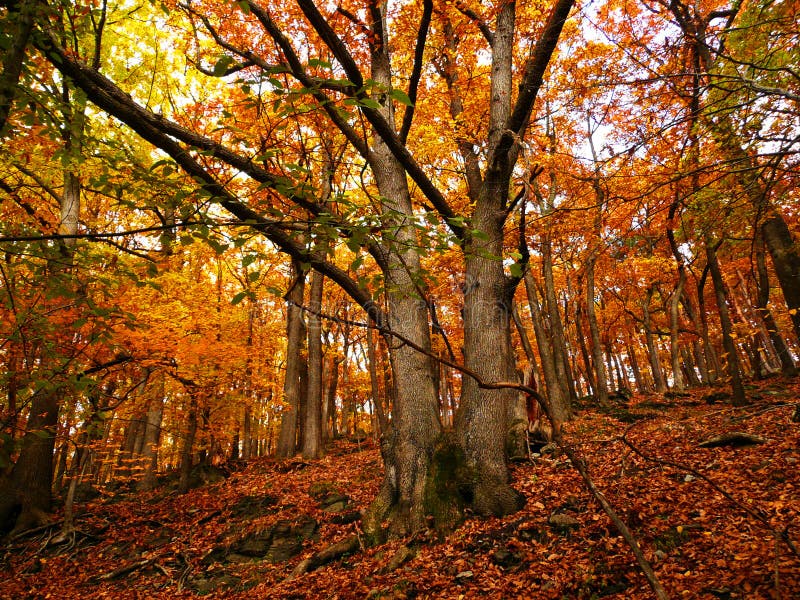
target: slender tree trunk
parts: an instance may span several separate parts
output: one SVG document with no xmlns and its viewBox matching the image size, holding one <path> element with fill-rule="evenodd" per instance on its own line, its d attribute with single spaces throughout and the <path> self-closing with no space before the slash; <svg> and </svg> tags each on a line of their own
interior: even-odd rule
<svg viewBox="0 0 800 600">
<path fill-rule="evenodd" d="M 198 392 L 193 389 L 189 391 L 190 399 L 186 419 L 186 430 L 180 452 L 178 493 L 183 495 L 189 491 L 191 471 L 193 464 L 193 449 L 198 427 Z"/>
<path fill-rule="evenodd" d="M 595 309 L 594 267 L 595 257 L 593 253 L 586 261 L 586 313 L 590 331 L 591 347 L 594 369 L 594 376 L 596 385 L 595 390 L 598 403 L 602 406 L 608 406 L 609 402 L 608 381 L 603 356 L 603 349 Z"/>
<path fill-rule="evenodd" d="M 733 328 L 729 312 L 724 282 L 717 257 L 715 245 L 710 239 L 706 238 L 705 242 L 706 256 L 713 284 L 722 330 L 722 336 L 726 362 L 731 383 L 733 398 L 733 405 L 742 407 L 748 403 L 743 386 L 738 351 L 732 336 Z"/>
<path fill-rule="evenodd" d="M 551 349 L 551 345 L 542 322 L 541 310 L 536 285 L 532 275 L 528 270 L 525 274 L 524 280 L 535 334 L 546 391 L 545 396 L 549 404 L 554 417 L 562 422 L 569 420 L 570 416 L 569 406 L 562 394 L 562 390 L 557 381 L 557 374 Z"/>
<path fill-rule="evenodd" d="M 646 394 L 649 390 L 642 376 L 635 350 L 629 337 L 626 340 L 626 350 L 636 386 L 639 393 Z"/>
<path fill-rule="evenodd" d="M 564 331 L 555 288 L 552 259 L 552 246 L 549 231 L 543 238 L 541 246 L 542 254 L 542 269 L 544 288 L 544 302 L 550 326 L 550 338 L 552 346 L 553 361 L 555 365 L 557 380 L 561 388 L 561 395 L 568 402 L 576 398 L 573 381 L 568 371 L 568 358 Z"/>
<path fill-rule="evenodd" d="M 336 440 L 339 436 L 339 432 L 337 422 L 337 415 L 336 400 L 339 377 L 338 372 L 341 360 L 336 356 L 332 356 L 330 366 L 329 380 L 326 397 L 327 417 L 330 421 L 330 438 Z"/>
<path fill-rule="evenodd" d="M 594 370 L 591 358 L 586 342 L 586 337 L 583 332 L 582 315 L 583 311 L 581 307 L 583 303 L 578 303 L 578 307 L 576 310 L 576 317 L 575 322 L 578 341 L 585 369 L 586 379 L 590 389 L 590 394 L 597 396 L 596 379 L 594 375 Z"/>
<path fill-rule="evenodd" d="M 758 239 L 755 243 L 756 255 L 757 285 L 757 296 L 756 309 L 762 321 L 778 357 L 783 374 L 789 376 L 797 375 L 798 371 L 791 354 L 769 308 L 770 284 L 766 263 L 763 240 Z"/>
<path fill-rule="evenodd" d="M 643 322 L 647 349 L 656 392 L 662 394 L 666 392 L 667 388 L 661 367 L 659 354 L 655 342 L 650 315 L 649 305 L 654 290 L 650 286 L 643 307 Z"/>
<path fill-rule="evenodd" d="M 323 452 L 322 439 L 322 343 L 321 318 L 318 314 L 322 309 L 323 282 L 324 276 L 317 271 L 313 271 L 311 276 L 308 325 L 308 384 L 306 410 L 306 416 L 304 424 L 303 449 L 302 454 L 305 459 L 315 459 L 321 457 Z"/>
<path fill-rule="evenodd" d="M 281 413 L 279 441 L 276 453 L 278 458 L 290 458 L 297 452 L 297 435 L 298 417 L 300 406 L 300 379 L 301 373 L 303 318 L 302 309 L 304 296 L 305 276 L 300 265 L 297 261 L 292 261 L 292 268 L 293 279 L 287 297 L 287 325 L 286 366 L 284 382 L 284 400 L 285 404 Z"/>
<path fill-rule="evenodd" d="M 669 302 L 670 330 L 670 353 L 673 377 L 673 390 L 680 393 L 684 391 L 684 384 L 680 366 L 681 361 L 679 343 L 679 325 L 680 327 L 679 312 L 680 300 L 682 296 L 686 277 L 686 272 L 684 267 L 681 263 L 678 270 L 678 281 Z"/>
</svg>

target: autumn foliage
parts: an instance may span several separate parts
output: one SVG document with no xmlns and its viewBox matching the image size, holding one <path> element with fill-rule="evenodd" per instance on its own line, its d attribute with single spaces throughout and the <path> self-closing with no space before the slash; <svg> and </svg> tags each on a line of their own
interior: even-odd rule
<svg viewBox="0 0 800 600">
<path fill-rule="evenodd" d="M 799 5 L 788 0 L 703 1 L 363 2 L 149 2 L 16 0 L 0 6 L 0 251 L 0 535 L 4 536 L 0 597 L 103 595 L 258 597 L 645 597 L 790 598 L 800 591 L 797 533 L 798 362 L 800 358 Z M 697 444 L 727 433 L 735 436 L 714 449 Z"/>
</svg>

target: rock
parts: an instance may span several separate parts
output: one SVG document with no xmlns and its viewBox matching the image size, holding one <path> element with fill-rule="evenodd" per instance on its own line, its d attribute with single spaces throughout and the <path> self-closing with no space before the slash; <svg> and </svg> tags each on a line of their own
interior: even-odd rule
<svg viewBox="0 0 800 600">
<path fill-rule="evenodd" d="M 189 480 L 189 487 L 192 489 L 221 482 L 226 479 L 226 473 L 221 469 L 212 465 L 199 464 L 192 467 Z"/>
<path fill-rule="evenodd" d="M 316 500 L 321 500 L 328 495 L 336 491 L 336 484 L 331 482 L 322 481 L 318 481 L 311 484 L 308 491 L 309 496 L 310 496 Z"/>
<path fill-rule="evenodd" d="M 361 512 L 357 510 L 353 510 L 343 513 L 334 515 L 330 520 L 331 523 L 343 525 L 352 523 L 356 522 L 360 520 L 362 516 Z"/>
<path fill-rule="evenodd" d="M 324 511 L 330 513 L 335 513 L 343 511 L 348 506 L 350 499 L 345 495 L 335 492 L 331 492 L 324 497 L 320 501 L 321 506 Z"/>
<path fill-rule="evenodd" d="M 491 559 L 493 563 L 502 568 L 507 569 L 518 565 L 521 563 L 522 559 L 518 553 L 512 552 L 505 546 L 501 546 L 492 554 Z"/>
<path fill-rule="evenodd" d="M 705 403 L 710 404 L 714 404 L 718 402 L 724 402 L 731 399 L 731 394 L 727 392 L 722 391 L 716 392 L 705 395 L 702 399 Z"/>
<path fill-rule="evenodd" d="M 755 445 L 766 443 L 768 440 L 762 437 L 742 432 L 729 432 L 708 439 L 698 444 L 699 447 L 706 448 L 728 446 L 735 447 L 739 447 Z"/>
<path fill-rule="evenodd" d="M 319 524 L 314 520 L 306 515 L 295 521 L 283 520 L 276 523 L 270 528 L 252 533 L 242 538 L 231 546 L 229 556 L 237 555 L 268 560 L 272 562 L 285 562 L 303 551 L 303 542 L 313 537 L 317 530 Z"/>
<path fill-rule="evenodd" d="M 381 574 L 389 573 L 399 568 L 399 567 L 413 559 L 416 555 L 415 551 L 407 546 L 401 546 L 399 549 L 384 567 L 379 570 Z"/>
<path fill-rule="evenodd" d="M 473 571 L 469 570 L 461 572 L 460 572 L 454 576 L 458 580 L 470 579 L 470 578 L 474 577 L 474 575 Z"/>
<path fill-rule="evenodd" d="M 264 557 L 272 545 L 272 540 L 273 532 L 271 528 L 266 530 L 258 531 L 250 534 L 241 540 L 232 547 L 232 552 L 251 557 Z"/>
<path fill-rule="evenodd" d="M 272 496 L 266 494 L 262 496 L 245 496 L 239 499 L 234 505 L 231 510 L 233 515 L 238 518 L 242 518 L 249 519 L 267 514 L 272 511 L 272 507 L 277 504 L 278 499 Z"/>
<path fill-rule="evenodd" d="M 580 526 L 580 522 L 575 518 L 569 515 L 557 513 L 550 516 L 548 522 L 553 529 L 563 531 L 567 531 L 578 528 Z"/>
</svg>

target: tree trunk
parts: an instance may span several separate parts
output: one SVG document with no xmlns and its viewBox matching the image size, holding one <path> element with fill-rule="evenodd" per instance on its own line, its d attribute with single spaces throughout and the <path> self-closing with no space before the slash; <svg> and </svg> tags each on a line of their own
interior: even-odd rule
<svg viewBox="0 0 800 600">
<path fill-rule="evenodd" d="M 789 376 L 797 375 L 798 371 L 791 354 L 769 308 L 770 284 L 765 258 L 764 243 L 762 239 L 757 239 L 755 243 L 757 278 L 756 282 L 757 292 L 756 308 L 778 357 L 783 374 Z"/>
<path fill-rule="evenodd" d="M 593 252 L 586 262 L 586 313 L 590 331 L 591 347 L 594 368 L 595 392 L 598 403 L 602 406 L 608 406 L 609 401 L 607 376 L 603 356 L 603 349 L 595 309 L 594 268 L 595 256 Z"/>
<path fill-rule="evenodd" d="M 667 391 L 666 384 L 661 367 L 659 354 L 655 342 L 650 315 L 649 304 L 654 290 L 651 286 L 648 290 L 645 301 L 643 305 L 643 323 L 648 354 L 656 392 L 662 394 Z"/>
<path fill-rule="evenodd" d="M 189 390 L 190 400 L 186 418 L 186 429 L 180 453 L 178 493 L 184 494 L 189 491 L 191 471 L 193 464 L 193 457 L 192 453 L 198 425 L 198 392 L 195 390 Z"/>
<path fill-rule="evenodd" d="M 670 353 L 673 377 L 673 390 L 680 393 L 684 391 L 684 384 L 680 366 L 681 361 L 679 343 L 679 308 L 686 277 L 685 267 L 680 263 L 678 270 L 679 278 L 669 302 L 670 332 Z"/>
<path fill-rule="evenodd" d="M 743 386 L 738 351 L 732 336 L 733 330 L 727 303 L 727 295 L 714 244 L 707 236 L 705 243 L 706 255 L 714 289 L 722 331 L 723 346 L 726 354 L 725 358 L 731 382 L 734 406 L 743 406 L 748 403 Z"/>
<path fill-rule="evenodd" d="M 438 399 L 432 360 L 407 345 L 387 337 L 396 390 L 391 431 L 381 443 L 386 469 L 382 489 L 364 518 L 364 531 L 375 542 L 382 537 L 381 522 L 389 518 L 391 531 L 402 535 L 422 529 L 429 509 L 426 505 L 425 490 L 435 442 L 441 430 L 438 414 Z M 382 138 L 376 136 L 373 142 L 372 168 L 381 198 L 383 241 L 387 249 L 384 273 L 386 294 L 389 310 L 389 328 L 428 352 L 432 349 L 428 319 L 428 304 L 421 286 L 419 244 L 406 172 Z M 391 90 L 392 84 L 389 46 L 385 37 L 388 32 L 384 5 L 375 5 L 372 10 L 374 40 L 371 46 L 372 79 Z M 388 101 L 379 109 L 387 123 L 395 123 L 393 102 Z"/>
<path fill-rule="evenodd" d="M 569 372 L 565 336 L 555 288 L 552 259 L 552 246 L 549 231 L 542 240 L 541 248 L 542 254 L 542 267 L 544 294 L 544 302 L 550 326 L 550 340 L 552 347 L 553 360 L 556 370 L 557 380 L 561 388 L 561 395 L 568 403 L 576 398 L 573 381 Z M 556 190 L 554 186 L 552 195 L 555 195 Z M 552 204 L 552 198 L 547 201 Z"/>
<path fill-rule="evenodd" d="M 324 276 L 316 270 L 311 273 L 308 327 L 308 383 L 302 454 L 304 459 L 313 459 L 320 458 L 323 452 L 322 441 L 322 344 L 321 318 L 318 314 L 321 310 L 322 304 Z"/>
<path fill-rule="evenodd" d="M 649 391 L 642 376 L 635 350 L 629 337 L 626 340 L 626 350 L 636 386 L 639 393 L 644 394 Z"/>
<path fill-rule="evenodd" d="M 158 453 L 164 405 L 164 390 L 163 381 L 157 388 L 156 394 L 150 401 L 145 424 L 144 438 L 142 448 L 143 474 L 137 486 L 138 491 L 145 491 L 153 489 L 156 484 L 156 474 L 158 463 Z"/>
<path fill-rule="evenodd" d="M 293 279 L 287 295 L 287 327 L 286 366 L 284 382 L 284 405 L 281 414 L 279 439 L 276 454 L 277 458 L 289 458 L 295 455 L 297 448 L 297 436 L 298 416 L 300 405 L 300 378 L 302 354 L 302 346 L 303 316 L 302 312 L 305 276 L 300 265 L 297 261 L 292 261 L 292 273 Z"/>
<path fill-rule="evenodd" d="M 378 365 L 376 350 L 376 346 L 374 333 L 372 329 L 367 329 L 366 332 L 368 368 L 370 379 L 370 386 L 374 409 L 377 421 L 378 429 L 381 434 L 388 430 L 389 425 L 383 400 L 381 396 L 377 373 Z"/>
<path fill-rule="evenodd" d="M 59 400 L 57 390 L 39 390 L 33 395 L 25 434 L 21 442 L 21 449 L 19 457 L 13 468 L 10 489 L 0 494 L 0 531 L 23 531 L 46 523 L 52 507 L 51 487 L 53 475 L 53 456 L 58 416 Z"/>
<path fill-rule="evenodd" d="M 542 321 L 541 310 L 536 285 L 532 275 L 529 270 L 524 277 L 524 281 L 530 308 L 543 376 L 545 381 L 546 394 L 544 394 L 549 403 L 550 409 L 555 418 L 561 422 L 569 421 L 570 415 L 569 405 L 562 394 L 562 388 L 558 385 L 557 374 L 551 349 L 551 345 Z"/>
</svg>

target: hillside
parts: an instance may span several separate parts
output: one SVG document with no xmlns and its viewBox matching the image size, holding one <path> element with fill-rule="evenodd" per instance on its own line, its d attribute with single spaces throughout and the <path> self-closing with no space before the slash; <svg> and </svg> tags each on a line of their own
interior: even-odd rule
<svg viewBox="0 0 800 600">
<path fill-rule="evenodd" d="M 358 533 L 358 522 L 351 522 L 377 492 L 382 466 L 374 443 L 341 441 L 319 462 L 260 460 L 225 471 L 225 480 L 207 483 L 180 497 L 166 484 L 149 495 L 108 491 L 94 500 L 78 503 L 77 533 L 65 542 L 53 544 L 59 524 L 3 543 L 0 598 L 191 598 L 201 594 L 211 598 L 652 598 L 652 594 L 630 553 L 561 451 L 549 448 L 512 468 L 516 487 L 528 497 L 524 510 L 503 519 L 471 519 L 443 541 L 431 534 L 354 552 L 308 573 L 292 577 L 302 560 Z M 587 460 L 596 484 L 635 533 L 662 584 L 673 598 L 795 598 L 800 592 L 800 557 L 778 536 L 784 531 L 796 549 L 800 543 L 796 529 L 800 507 L 800 425 L 791 421 L 798 394 L 798 381 L 775 378 L 748 390 L 752 405 L 736 410 L 711 389 L 675 398 L 639 397 L 604 414 L 585 408 L 568 427 L 566 437 Z M 698 447 L 704 440 L 734 431 L 766 439 L 764 443 L 741 446 Z M 622 442 L 623 435 L 641 454 Z"/>
</svg>

